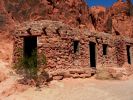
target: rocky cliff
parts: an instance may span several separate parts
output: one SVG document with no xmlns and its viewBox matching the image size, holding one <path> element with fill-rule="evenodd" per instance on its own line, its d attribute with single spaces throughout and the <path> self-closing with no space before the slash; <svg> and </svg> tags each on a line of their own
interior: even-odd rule
<svg viewBox="0 0 133 100">
<path fill-rule="evenodd" d="M 131 0 L 127 0 L 124 2 L 123 0 L 119 0 L 115 3 L 111 6 L 112 7 L 107 8 L 99 6 L 93 7 L 90 8 L 90 10 L 91 14 L 90 14 L 93 20 L 92 23 L 97 31 L 110 33 L 116 35 L 124 35 L 128 36 L 133 37 L 132 34 L 133 36 L 133 28 L 132 30 L 133 22 L 133 6 L 131 2 Z"/>
<path fill-rule="evenodd" d="M 133 10 L 132 4 L 130 0 L 126 0 L 124 3 L 122 0 L 119 0 L 114 4 L 111 7 L 107 8 L 99 6 L 92 7 L 88 7 L 84 0 L 0 0 L 0 35 L 3 36 L 13 31 L 15 24 L 21 23 L 25 21 L 42 20 L 52 20 L 61 21 L 72 26 L 72 27 L 87 28 L 91 30 L 89 31 L 105 32 L 116 35 L 127 35 L 131 37 L 133 37 L 133 28 L 132 30 L 133 22 Z"/>
</svg>

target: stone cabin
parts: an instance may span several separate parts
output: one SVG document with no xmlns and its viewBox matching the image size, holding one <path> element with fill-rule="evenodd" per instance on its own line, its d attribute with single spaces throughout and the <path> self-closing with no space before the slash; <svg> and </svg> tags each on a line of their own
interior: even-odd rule
<svg viewBox="0 0 133 100">
<path fill-rule="evenodd" d="M 27 22 L 17 26 L 17 27 L 14 34 L 14 46 L 13 63 L 17 63 L 18 59 L 23 56 L 24 58 L 26 54 L 27 55 L 30 56 L 31 52 L 35 49 L 37 48 L 36 53 L 37 51 L 37 55 L 36 60 L 44 54 L 46 57 L 46 61 L 47 65 L 41 65 L 41 67 L 43 67 L 48 66 L 44 69 L 49 73 L 47 74 L 52 75 L 52 77 L 60 76 L 62 78 L 66 77 L 81 78 L 85 78 L 89 77 L 94 74 L 95 74 L 95 70 L 99 68 L 122 68 L 122 66 L 126 63 L 130 64 L 131 66 L 133 63 L 133 39 L 126 37 L 118 35 L 114 35 L 107 33 L 92 33 L 88 30 L 87 29 L 83 29 L 73 28 L 61 22 L 57 21 L 54 21 L 44 20 L 42 21 Z M 21 51 L 23 52 L 19 52 L 19 49 L 23 50 Z"/>
</svg>

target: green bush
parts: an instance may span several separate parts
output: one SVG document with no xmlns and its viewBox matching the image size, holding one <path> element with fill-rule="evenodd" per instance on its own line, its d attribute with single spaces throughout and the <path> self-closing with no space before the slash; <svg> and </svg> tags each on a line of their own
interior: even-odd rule
<svg viewBox="0 0 133 100">
<path fill-rule="evenodd" d="M 26 56 L 27 57 L 21 57 L 19 58 L 17 63 L 16 63 L 14 67 L 16 70 L 16 71 L 20 72 L 18 73 L 25 76 L 23 77 L 26 77 L 30 79 L 36 79 L 37 78 L 37 74 L 39 67 L 39 66 L 44 65 L 46 65 L 46 58 L 45 54 L 41 54 L 43 55 L 37 59 L 37 55 L 35 51 L 37 50 L 33 51 L 31 56 L 30 57 Z"/>
</svg>

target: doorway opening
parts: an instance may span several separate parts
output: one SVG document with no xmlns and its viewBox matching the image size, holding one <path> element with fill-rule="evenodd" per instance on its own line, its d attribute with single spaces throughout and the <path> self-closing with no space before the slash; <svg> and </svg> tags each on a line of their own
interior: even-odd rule
<svg viewBox="0 0 133 100">
<path fill-rule="evenodd" d="M 96 68 L 96 43 L 92 42 L 89 43 L 90 56 L 90 67 L 95 68 Z"/>
<path fill-rule="evenodd" d="M 131 64 L 131 59 L 130 46 L 128 45 L 126 46 L 127 54 L 128 63 Z"/>
<path fill-rule="evenodd" d="M 36 66 L 37 68 L 37 37 L 35 36 L 30 36 L 28 37 L 24 37 L 24 60 L 27 65 L 28 62 L 28 65 L 30 61 L 31 62 L 35 68 Z M 31 66 L 30 65 L 30 67 L 31 67 Z"/>
</svg>

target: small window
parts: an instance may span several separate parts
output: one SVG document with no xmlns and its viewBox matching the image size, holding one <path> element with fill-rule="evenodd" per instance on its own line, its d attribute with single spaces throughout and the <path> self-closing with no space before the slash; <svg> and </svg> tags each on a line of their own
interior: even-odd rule
<svg viewBox="0 0 133 100">
<path fill-rule="evenodd" d="M 107 55 L 107 44 L 103 44 L 103 55 Z"/>
<path fill-rule="evenodd" d="M 73 40 L 73 45 L 74 53 L 80 52 L 79 51 L 79 41 L 75 40 L 74 42 Z"/>
<path fill-rule="evenodd" d="M 116 36 L 117 35 L 119 35 L 121 34 L 117 31 L 115 31 Z"/>
<path fill-rule="evenodd" d="M 130 47 L 129 45 L 126 46 L 127 54 L 128 63 L 131 64 L 131 55 L 130 50 L 131 52 Z"/>
</svg>

